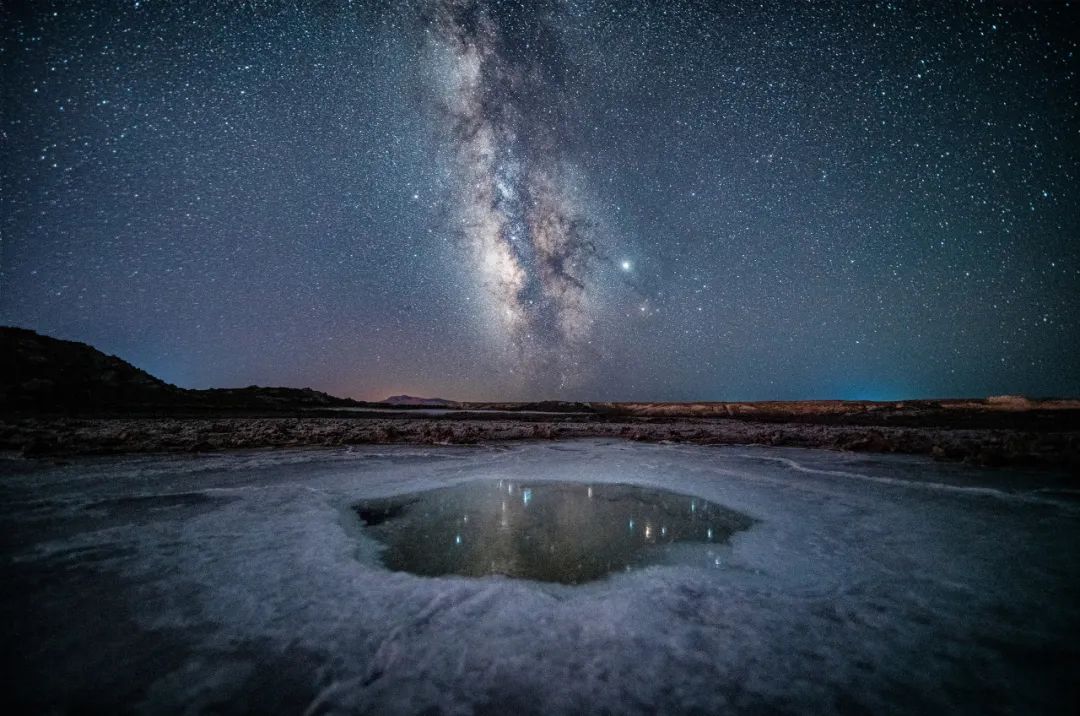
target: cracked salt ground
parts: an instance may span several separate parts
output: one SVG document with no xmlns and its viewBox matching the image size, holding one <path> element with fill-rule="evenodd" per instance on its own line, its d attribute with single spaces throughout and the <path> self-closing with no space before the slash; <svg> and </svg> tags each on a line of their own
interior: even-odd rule
<svg viewBox="0 0 1080 716">
<path fill-rule="evenodd" d="M 0 503 L 4 524 L 2 638 L 18 649 L 6 698 L 24 710 L 253 711 L 414 713 L 731 711 L 871 712 L 1069 712 L 1080 680 L 1080 562 L 1073 554 L 1080 532 L 1080 506 L 1054 475 L 976 470 L 902 457 L 870 457 L 791 449 L 718 448 L 583 441 L 517 444 L 508 449 L 383 447 L 335 451 L 254 452 L 230 455 L 81 460 L 61 467 L 4 461 Z M 702 499 L 749 520 L 719 544 L 673 544 L 673 553 L 579 585 L 491 576 L 421 576 L 387 569 L 384 546 L 356 515 L 354 504 L 501 481 L 537 489 L 567 483 L 600 487 L 633 486 Z"/>
</svg>

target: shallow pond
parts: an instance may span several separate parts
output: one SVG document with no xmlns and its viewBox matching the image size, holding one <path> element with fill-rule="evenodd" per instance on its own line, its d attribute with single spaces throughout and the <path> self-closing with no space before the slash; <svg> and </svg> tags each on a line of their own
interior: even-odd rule
<svg viewBox="0 0 1080 716">
<path fill-rule="evenodd" d="M 389 569 L 428 576 L 449 575 L 478 576 L 497 575 L 575 585 L 664 559 L 668 546 L 677 543 L 723 543 L 735 532 L 753 524 L 749 517 L 706 500 L 664 490 L 621 484 L 592 485 L 569 482 L 541 482 L 521 483 L 505 480 L 480 480 L 440 489 L 362 502 L 354 506 L 371 536 L 385 546 L 380 558 Z"/>
</svg>

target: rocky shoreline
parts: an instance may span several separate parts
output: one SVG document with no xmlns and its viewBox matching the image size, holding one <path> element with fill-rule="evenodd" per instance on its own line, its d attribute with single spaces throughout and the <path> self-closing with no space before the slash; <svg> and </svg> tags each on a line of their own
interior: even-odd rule
<svg viewBox="0 0 1080 716">
<path fill-rule="evenodd" d="M 467 419 L 316 417 L 64 417 L 28 416 L 0 418 L 0 450 L 29 457 L 49 457 L 158 452 L 196 452 L 260 448 L 333 447 L 357 444 L 471 444 L 536 439 L 618 438 L 638 441 L 728 445 L 750 444 L 920 455 L 987 466 L 1023 465 L 1065 468 L 1080 474 L 1080 431 L 1023 431 L 1006 429 L 864 426 L 717 419 L 627 420 L 596 421 L 564 419 L 546 421 L 503 419 L 489 420 Z"/>
</svg>

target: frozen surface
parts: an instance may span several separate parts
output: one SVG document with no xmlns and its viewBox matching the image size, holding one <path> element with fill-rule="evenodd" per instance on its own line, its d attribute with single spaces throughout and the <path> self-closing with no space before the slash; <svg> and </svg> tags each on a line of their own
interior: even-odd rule
<svg viewBox="0 0 1080 716">
<path fill-rule="evenodd" d="M 34 710 L 74 708 L 152 712 L 442 713 L 721 712 L 1072 712 L 1080 679 L 1080 540 L 1080 502 L 1051 475 L 980 471 L 917 459 L 772 448 L 729 448 L 581 441 L 460 448 L 375 447 L 360 449 L 88 460 L 51 467 L 9 459 L 0 468 L 4 550 L 0 628 L 14 663 L 5 697 Z M 692 556 L 575 586 L 492 577 L 423 577 L 387 570 L 351 506 L 360 501 L 440 488 L 478 479 L 630 484 L 657 487 L 715 502 L 755 520 L 702 562 Z"/>
</svg>

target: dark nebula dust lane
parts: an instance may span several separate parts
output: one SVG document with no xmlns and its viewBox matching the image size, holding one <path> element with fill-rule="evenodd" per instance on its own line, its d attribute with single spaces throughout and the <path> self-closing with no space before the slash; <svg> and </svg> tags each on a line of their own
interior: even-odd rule
<svg viewBox="0 0 1080 716">
<path fill-rule="evenodd" d="M 563 381 L 589 336 L 595 297 L 589 284 L 591 267 L 597 250 L 589 234 L 590 219 L 566 177 L 572 167 L 562 151 L 561 135 L 572 107 L 562 87 L 565 58 L 558 37 L 551 27 L 559 4 L 543 2 L 514 7 L 510 12 L 497 12 L 490 4 L 468 0 L 436 2 L 428 18 L 434 31 L 431 49 L 447 135 L 452 142 L 456 161 L 456 195 L 460 232 L 481 281 L 489 291 L 491 323 L 513 345 L 524 372 L 559 370 Z"/>
<path fill-rule="evenodd" d="M 0 322 L 89 343 L 185 388 L 291 384 L 369 400 L 404 393 L 476 400 L 620 400 L 891 399 L 964 395 L 1080 393 L 1080 241 L 1080 112 L 1077 101 L 1080 10 L 1073 2 L 701 2 L 697 0 L 406 0 L 241 3 L 211 2 L 8 3 L 0 7 L 0 190 Z"/>
</svg>

